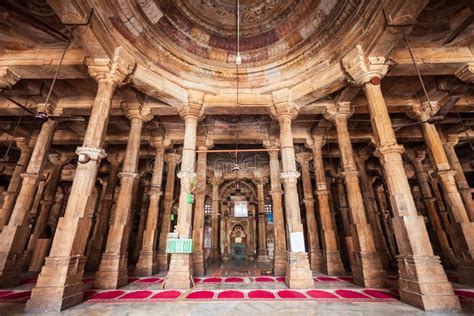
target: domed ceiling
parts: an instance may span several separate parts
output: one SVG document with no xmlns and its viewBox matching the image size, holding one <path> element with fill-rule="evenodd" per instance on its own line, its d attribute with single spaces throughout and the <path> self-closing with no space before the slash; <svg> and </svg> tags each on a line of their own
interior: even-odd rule
<svg viewBox="0 0 474 316">
<path fill-rule="evenodd" d="M 151 69 L 155 67 L 189 82 L 206 79 L 206 85 L 218 88 L 234 88 L 237 75 L 235 60 L 237 48 L 236 0 L 146 0 L 126 1 L 105 0 L 97 3 L 95 13 L 101 16 L 111 33 L 118 31 L 122 36 L 122 44 L 135 53 L 136 58 Z M 349 49 L 353 47 L 353 43 L 361 36 L 361 32 L 350 35 L 350 41 L 342 41 L 352 28 L 357 27 L 364 7 L 369 17 L 375 7 L 364 5 L 364 1 L 350 0 L 241 0 L 241 34 L 240 45 L 242 60 L 238 75 L 242 88 L 257 88 L 292 80 L 293 85 L 302 80 L 302 73 L 307 79 L 311 72 L 330 65 Z"/>
</svg>

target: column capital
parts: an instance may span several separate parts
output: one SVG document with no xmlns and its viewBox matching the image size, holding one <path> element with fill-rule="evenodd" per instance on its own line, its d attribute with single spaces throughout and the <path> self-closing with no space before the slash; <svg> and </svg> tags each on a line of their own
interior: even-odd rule
<svg viewBox="0 0 474 316">
<path fill-rule="evenodd" d="M 454 148 L 457 144 L 459 141 L 459 136 L 456 134 L 449 134 L 444 137 L 447 145 Z"/>
<path fill-rule="evenodd" d="M 109 163 L 113 165 L 117 165 L 123 160 L 124 154 L 122 153 L 116 152 L 111 153 L 107 154 L 107 158 L 106 158 Z"/>
<path fill-rule="evenodd" d="M 195 90 L 188 90 L 188 103 L 181 105 L 178 109 L 178 113 L 181 118 L 185 120 L 188 118 L 196 118 L 198 121 L 204 117 L 204 109 L 203 105 L 204 101 L 204 96 L 205 96 L 204 92 Z"/>
<path fill-rule="evenodd" d="M 272 97 L 274 106 L 271 109 L 271 114 L 275 119 L 279 120 L 286 117 L 293 121 L 299 113 L 299 107 L 295 104 L 290 101 L 289 90 L 287 89 L 281 89 L 283 90 L 276 91 L 272 93 Z"/>
<path fill-rule="evenodd" d="M 323 115 L 326 119 L 333 122 L 337 119 L 339 118 L 343 118 L 347 120 L 352 116 L 354 112 L 354 108 L 352 107 L 350 102 L 339 102 L 328 105 L 325 109 Z"/>
<path fill-rule="evenodd" d="M 296 160 L 299 162 L 303 169 L 303 166 L 306 166 L 307 169 L 307 163 L 313 159 L 313 155 L 309 152 L 300 152 L 295 155 L 296 156 Z"/>
<path fill-rule="evenodd" d="M 176 153 L 168 153 L 166 156 L 165 161 L 167 161 L 171 166 L 171 164 L 176 165 L 180 162 L 182 156 Z"/>
<path fill-rule="evenodd" d="M 470 83 L 474 83 L 474 63 L 467 63 L 458 70 L 455 74 L 460 80 Z"/>
<path fill-rule="evenodd" d="M 223 183 L 223 179 L 220 177 L 213 177 L 208 179 L 208 183 L 213 186 L 219 186 Z"/>
<path fill-rule="evenodd" d="M 417 160 L 421 162 L 422 162 L 425 160 L 427 151 L 423 149 L 416 149 L 410 148 L 405 150 L 405 155 L 411 160 L 409 161 L 416 162 Z"/>
<path fill-rule="evenodd" d="M 10 89 L 21 79 L 19 75 L 18 75 L 13 71 L 7 67 L 0 67 L 0 89 Z"/>
<path fill-rule="evenodd" d="M 364 163 L 371 157 L 372 153 L 372 151 L 369 146 L 366 146 L 361 149 L 357 151 L 356 152 L 356 157 L 360 162 Z"/>
<path fill-rule="evenodd" d="M 268 154 L 271 159 L 278 159 L 279 152 L 280 148 L 280 144 L 279 141 L 271 139 L 266 139 L 268 140 L 264 140 L 262 144 L 264 148 L 269 149 Z"/>
<path fill-rule="evenodd" d="M 76 153 L 79 157 L 79 158 L 83 157 L 85 162 L 87 162 L 90 160 L 99 162 L 104 158 L 107 156 L 104 150 L 99 148 L 95 148 L 82 146 L 77 148 Z"/>
<path fill-rule="evenodd" d="M 422 122 L 426 121 L 433 117 L 439 109 L 439 107 L 438 102 L 433 101 L 429 102 L 428 101 L 424 101 L 422 102 L 418 102 L 414 103 L 412 107 L 407 111 L 407 115 L 411 118 L 419 121 Z"/>
<path fill-rule="evenodd" d="M 383 157 L 388 154 L 400 154 L 400 155 L 404 153 L 404 147 L 401 145 L 395 144 L 397 145 L 391 145 L 383 146 L 379 148 L 377 148 L 374 154 L 378 157 Z"/>
<path fill-rule="evenodd" d="M 134 60 L 129 56 L 125 52 L 124 48 L 119 47 L 115 49 L 114 55 L 112 59 L 92 59 L 87 62 L 88 66 L 88 70 L 91 77 L 99 83 L 102 82 L 118 87 L 126 83 L 127 80 L 134 69 L 136 64 Z"/>
<path fill-rule="evenodd" d="M 212 138 L 210 137 L 204 136 L 200 136 L 198 137 L 197 138 L 197 146 L 198 150 L 206 150 L 211 148 L 214 146 L 214 142 Z"/>
<path fill-rule="evenodd" d="M 290 171 L 288 172 L 283 172 L 280 174 L 280 178 L 283 180 L 292 180 L 296 181 L 296 179 L 300 177 L 300 173 L 296 171 Z"/>
<path fill-rule="evenodd" d="M 24 137 L 19 137 L 15 139 L 16 145 L 20 150 L 22 152 L 26 151 L 31 148 L 29 145 L 29 140 L 28 140 Z"/>
<path fill-rule="evenodd" d="M 347 74 L 349 82 L 357 86 L 362 86 L 368 82 L 378 85 L 387 72 L 388 70 L 388 66 L 384 57 L 366 57 L 361 45 L 357 45 L 346 55 L 342 59 L 342 65 Z"/>
<path fill-rule="evenodd" d="M 147 122 L 151 120 L 153 116 L 150 111 L 150 107 L 143 107 L 143 105 L 139 104 L 134 104 L 126 102 L 122 102 L 121 105 L 123 113 L 131 122 L 135 119 L 139 119 L 143 121 L 143 122 Z"/>
</svg>

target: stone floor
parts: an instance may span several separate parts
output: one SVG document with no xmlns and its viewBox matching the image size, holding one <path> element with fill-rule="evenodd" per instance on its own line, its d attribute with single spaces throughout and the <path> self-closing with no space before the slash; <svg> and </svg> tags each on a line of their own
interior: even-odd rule
<svg viewBox="0 0 474 316">
<path fill-rule="evenodd" d="M 396 300 L 378 301 L 378 302 L 350 300 L 342 301 L 282 300 L 224 300 L 220 301 L 212 300 L 192 300 L 186 299 L 187 291 L 175 300 L 154 302 L 146 301 L 123 302 L 111 300 L 102 302 L 93 299 L 60 313 L 62 315 L 196 315 L 202 316 L 207 315 L 306 315 L 426 315 L 447 315 L 450 313 L 427 313 Z M 207 283 L 202 281 L 205 279 L 197 279 L 195 290 L 210 290 L 217 291 L 233 289 L 241 291 L 258 290 L 278 291 L 287 287 L 281 282 L 255 282 L 259 278 L 266 278 L 262 273 L 267 267 L 250 262 L 228 262 L 210 265 L 207 271 L 207 277 L 216 279 L 230 277 L 238 277 L 245 280 L 240 283 Z M 327 277 L 315 275 L 315 289 L 330 291 L 341 289 L 360 291 L 360 288 L 349 282 L 331 281 Z M 156 291 L 161 290 L 162 274 L 155 276 L 159 282 L 132 282 L 120 290 L 129 291 L 141 290 Z M 0 315 L 23 315 L 24 304 L 17 304 L 5 303 L 0 305 Z M 474 300 L 463 301 L 464 315 L 474 315 Z M 22 285 L 19 289 L 26 290 L 31 289 L 35 283 L 30 281 Z M 396 280 L 392 277 L 388 282 L 388 288 L 395 288 Z M 455 283 L 456 288 L 466 288 Z"/>
</svg>

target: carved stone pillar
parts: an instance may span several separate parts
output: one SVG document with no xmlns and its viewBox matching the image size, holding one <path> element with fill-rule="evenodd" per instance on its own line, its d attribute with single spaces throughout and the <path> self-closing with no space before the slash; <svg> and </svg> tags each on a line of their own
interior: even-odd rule
<svg viewBox="0 0 474 316">
<path fill-rule="evenodd" d="M 169 231 L 170 233 L 171 217 L 171 208 L 173 204 L 174 197 L 176 170 L 177 164 L 181 161 L 181 156 L 177 154 L 173 153 L 166 154 L 167 168 L 167 174 L 163 207 L 163 215 L 162 217 L 158 251 L 158 265 L 159 271 L 166 271 L 168 268 L 168 255 L 166 252 L 166 244 Z"/>
<path fill-rule="evenodd" d="M 383 236 L 380 220 L 380 213 L 378 209 L 372 184 L 367 174 L 365 162 L 370 156 L 367 150 L 360 150 L 356 155 L 356 161 L 359 173 L 359 178 L 360 182 L 368 219 L 373 231 L 375 239 L 375 246 L 383 265 L 384 269 L 386 270 L 390 269 L 390 261 L 387 252 L 388 247 L 384 235 Z"/>
<path fill-rule="evenodd" d="M 8 224 L 4 227 L 0 236 L 0 286 L 14 286 L 18 284 L 21 270 L 21 261 L 23 252 L 28 238 L 29 228 L 29 212 L 33 202 L 46 162 L 47 157 L 53 138 L 57 124 L 54 120 L 49 120 L 43 124 L 32 153 L 26 172 L 22 175 L 23 181 Z"/>
<path fill-rule="evenodd" d="M 291 288 L 312 288 L 314 284 L 307 254 L 304 243 L 304 231 L 301 218 L 297 188 L 297 179 L 299 175 L 296 168 L 296 163 L 292 131 L 291 126 L 298 113 L 297 106 L 289 102 L 289 91 L 285 89 L 273 93 L 273 98 L 274 106 L 272 115 L 278 120 L 280 128 L 280 136 L 282 169 L 281 178 L 284 186 L 287 233 L 289 245 L 289 250 L 287 254 L 287 264 L 285 280 L 286 285 Z"/>
<path fill-rule="evenodd" d="M 467 181 L 462 167 L 460 162 L 458 158 L 454 147 L 458 141 L 458 136 L 452 134 L 445 137 L 445 141 L 443 145 L 452 170 L 456 171 L 455 172 L 454 176 L 460 193 L 464 203 L 469 216 L 471 222 L 474 222 L 474 201 L 472 197 L 471 189 Z"/>
<path fill-rule="evenodd" d="M 158 272 L 158 264 L 156 256 L 156 247 L 158 239 L 158 224 L 160 200 L 162 193 L 162 185 L 165 147 L 163 145 L 162 138 L 155 138 L 152 144 L 155 148 L 155 156 L 154 167 L 151 182 L 150 184 L 151 188 L 149 192 L 149 201 L 145 232 L 144 232 L 142 245 L 138 262 L 136 266 L 135 274 L 138 276 L 150 276 Z"/>
<path fill-rule="evenodd" d="M 325 113 L 325 117 L 335 123 L 337 131 L 337 136 L 343 169 L 343 174 L 347 192 L 347 196 L 351 220 L 351 233 L 353 245 L 354 257 L 355 259 L 352 268 L 354 283 L 364 287 L 383 287 L 385 282 L 385 275 L 379 255 L 375 246 L 374 235 L 372 228 L 367 219 L 359 181 L 357 167 L 355 162 L 347 123 L 349 118 L 352 114 L 352 110 L 349 103 L 338 103 L 337 106 L 330 106 Z"/>
<path fill-rule="evenodd" d="M 458 265 L 459 279 L 461 283 L 474 284 L 474 222 L 470 221 L 469 215 L 458 190 L 454 176 L 456 172 L 451 169 L 447 156 L 442 144 L 441 138 L 437 130 L 435 125 L 426 122 L 432 115 L 432 111 L 436 111 L 436 106 L 427 102 L 414 105 L 410 114 L 417 119 L 421 121 L 421 127 L 427 147 L 429 151 L 431 160 L 439 178 L 443 194 L 454 223 L 451 224 L 453 230 L 457 236 L 452 240 L 455 253 L 458 260 Z"/>
<path fill-rule="evenodd" d="M 196 156 L 197 131 L 198 121 L 203 115 L 203 111 L 204 93 L 197 91 L 189 91 L 189 100 L 187 105 L 182 107 L 179 112 L 180 116 L 184 119 L 185 126 L 182 161 L 181 164 L 181 170 L 178 175 L 180 179 L 180 190 L 177 225 L 178 238 L 182 239 L 191 238 L 192 214 L 192 204 L 188 202 L 188 194 L 190 194 L 193 188 L 193 184 L 196 180 L 195 166 Z M 191 287 L 192 269 L 191 254 L 172 253 L 171 255 L 169 271 L 166 277 L 165 288 L 172 288 L 187 289 Z"/>
<path fill-rule="evenodd" d="M 281 188 L 280 173 L 281 175 L 280 164 L 278 157 L 278 153 L 279 145 L 270 143 L 265 146 L 270 149 L 269 154 L 270 160 L 269 164 L 270 170 L 271 190 L 270 192 L 272 200 L 272 206 L 274 226 L 275 251 L 274 252 L 274 264 L 273 269 L 274 275 L 284 275 L 286 270 L 286 242 L 284 220 L 283 213 L 282 198 L 283 192 Z"/>
<path fill-rule="evenodd" d="M 52 167 L 48 177 L 47 183 L 40 202 L 40 209 L 31 236 L 30 236 L 27 249 L 24 254 L 25 263 L 28 263 L 36 247 L 39 238 L 43 237 L 52 206 L 54 202 L 57 189 L 61 176 L 62 168 L 71 158 L 68 154 L 50 154 L 49 157 Z"/>
<path fill-rule="evenodd" d="M 269 262 L 270 260 L 268 256 L 267 246 L 266 229 L 265 206 L 265 198 L 264 187 L 268 180 L 268 179 L 263 177 L 259 175 L 255 180 L 256 185 L 257 189 L 257 218 L 258 234 L 257 243 L 258 247 L 257 254 L 257 262 Z"/>
<path fill-rule="evenodd" d="M 428 181 L 428 175 L 424 169 L 423 164 L 426 154 L 426 152 L 421 150 L 414 151 L 414 150 L 407 151 L 407 155 L 413 165 L 417 180 L 419 184 L 422 195 L 423 202 L 429 219 L 438 240 L 445 263 L 449 268 L 455 268 L 457 265 L 457 261 L 452 250 L 445 232 L 442 226 L 441 221 L 438 215 L 435 204 L 436 199 L 433 196 Z"/>
<path fill-rule="evenodd" d="M 402 146 L 398 145 L 382 92 L 380 84 L 382 76 L 387 70 L 384 58 L 365 58 L 361 46 L 357 46 L 343 58 L 342 63 L 351 80 L 363 87 L 366 96 L 378 153 L 385 175 L 394 214 L 393 224 L 400 252 L 398 259 L 400 292 L 402 301 L 426 310 L 460 310 L 459 300 L 455 294 L 440 263 L 439 258 L 434 255 L 423 218 L 418 215 L 410 188 L 404 169 L 401 154 L 403 150 Z"/>
<path fill-rule="evenodd" d="M 83 287 L 82 278 L 86 260 L 85 253 L 91 223 L 90 214 L 93 205 L 90 197 L 96 181 L 97 172 L 101 160 L 106 156 L 102 147 L 107 127 L 112 98 L 115 89 L 122 84 L 133 69 L 134 64 L 124 57 L 121 49 L 117 49 L 113 60 L 96 60 L 94 64 L 89 67 L 89 71 L 98 82 L 98 89 L 85 135 L 82 147 L 78 148 L 76 152 L 79 156 L 79 163 L 76 171 L 64 216 L 60 218 L 50 253 L 42 269 L 32 295 L 25 308 L 26 312 L 58 312 L 63 309 L 81 302 L 83 298 Z"/>
<path fill-rule="evenodd" d="M 19 159 L 17 162 L 9 183 L 7 190 L 3 192 L 4 196 L 4 200 L 0 215 L 0 232 L 2 231 L 4 226 L 8 223 L 9 220 L 14 207 L 17 196 L 21 187 L 22 177 L 21 175 L 25 172 L 33 150 L 36 140 L 37 135 L 35 134 L 29 142 L 24 138 L 17 138 L 16 141 L 17 146 L 21 151 Z"/>
<path fill-rule="evenodd" d="M 106 184 L 105 191 L 101 200 L 100 199 L 97 218 L 92 237 L 89 242 L 90 246 L 88 260 L 86 266 L 86 270 L 95 271 L 99 268 L 100 261 L 104 248 L 104 242 L 108 232 L 109 220 L 113 202 L 114 202 L 114 194 L 116 189 L 118 177 L 119 166 L 123 159 L 122 153 L 113 153 L 108 155 L 106 159 L 110 164 L 110 169 Z"/>
<path fill-rule="evenodd" d="M 320 246 L 319 237 L 319 231 L 316 220 L 315 214 L 313 193 L 309 168 L 309 161 L 313 159 L 311 153 L 305 152 L 296 154 L 296 159 L 300 165 L 303 185 L 303 191 L 306 214 L 307 232 L 308 248 L 311 270 L 314 272 L 320 272 L 324 271 L 324 260 Z"/>
<path fill-rule="evenodd" d="M 204 266 L 204 250 L 203 246 L 204 242 L 204 225 L 205 209 L 204 211 L 207 182 L 207 151 L 198 153 L 196 172 L 197 174 L 197 187 L 195 191 L 196 196 L 195 203 L 193 226 L 193 271 L 196 276 L 203 276 L 205 271 Z M 199 150 L 206 150 L 208 146 L 199 146 Z"/>
<path fill-rule="evenodd" d="M 329 275 L 342 275 L 345 273 L 338 247 L 334 225 L 331 214 L 329 194 L 329 190 L 327 185 L 322 154 L 322 148 L 325 143 L 324 137 L 317 135 L 313 135 L 313 142 L 310 147 L 311 147 L 313 155 L 316 181 L 316 188 L 315 193 L 318 200 L 319 211 L 321 226 L 321 233 L 323 248 L 323 261 L 322 272 L 323 272 Z"/>
<path fill-rule="evenodd" d="M 223 182 L 221 177 L 217 175 L 209 180 L 212 187 L 212 200 L 211 223 L 211 243 L 210 260 L 217 260 L 220 258 L 219 229 L 219 217 L 220 211 L 219 207 L 220 203 L 219 192 L 219 187 Z"/>
<path fill-rule="evenodd" d="M 100 265 L 94 281 L 94 287 L 101 289 L 112 289 L 120 287 L 128 283 L 128 254 L 127 250 L 131 223 L 130 216 L 134 186 L 139 175 L 137 170 L 143 123 L 146 118 L 143 113 L 144 109 L 140 107 L 124 108 L 124 112 L 130 119 L 130 129 L 125 156 L 123 163 L 122 171 L 119 175 L 120 179 L 120 189 L 115 210 L 114 220 L 110 226 L 105 251 L 102 256 Z"/>
</svg>

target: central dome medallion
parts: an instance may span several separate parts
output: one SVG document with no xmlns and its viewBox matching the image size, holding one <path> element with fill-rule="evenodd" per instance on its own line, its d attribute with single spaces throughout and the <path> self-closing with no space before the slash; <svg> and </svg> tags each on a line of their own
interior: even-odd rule
<svg viewBox="0 0 474 316">
<path fill-rule="evenodd" d="M 223 36 L 236 36 L 236 28 L 237 4 L 236 0 L 178 0 L 176 2 L 181 11 L 191 20 L 198 25 L 209 32 Z M 285 22 L 302 0 L 289 1 L 285 0 L 266 0 L 262 1 L 248 0 L 240 0 L 240 6 L 241 26 L 240 33 L 242 37 L 253 36 L 269 31 L 279 24 Z"/>
</svg>

